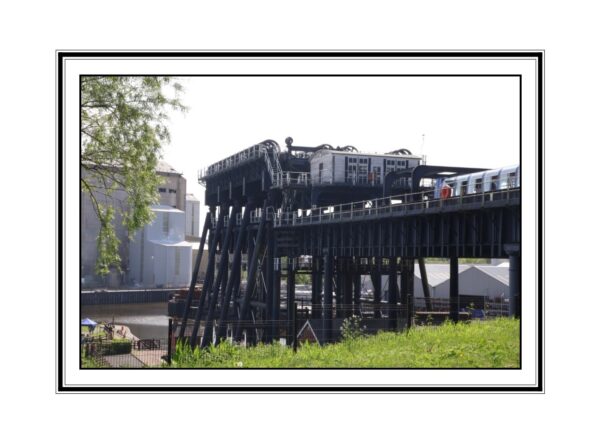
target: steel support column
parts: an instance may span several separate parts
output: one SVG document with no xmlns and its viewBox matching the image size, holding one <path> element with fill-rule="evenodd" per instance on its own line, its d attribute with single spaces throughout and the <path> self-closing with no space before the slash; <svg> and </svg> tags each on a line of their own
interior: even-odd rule
<svg viewBox="0 0 600 434">
<path fill-rule="evenodd" d="M 521 265 L 520 246 L 517 244 L 513 245 L 509 245 L 505 246 L 505 250 L 509 255 L 509 315 L 517 318 L 521 318 Z"/>
<path fill-rule="evenodd" d="M 449 316 L 452 321 L 458 322 L 459 316 L 459 289 L 458 266 L 458 257 L 450 257 L 450 286 L 449 290 L 450 304 L 450 309 Z"/>
<path fill-rule="evenodd" d="M 353 293 L 354 305 L 353 314 L 357 316 L 361 316 L 361 306 L 362 286 L 360 268 L 360 258 L 356 258 L 357 263 L 355 265 L 355 269 L 354 273 L 352 277 L 353 283 Z"/>
<path fill-rule="evenodd" d="M 381 258 L 376 256 L 374 265 L 376 270 L 371 271 L 371 278 L 373 286 L 373 293 L 374 301 L 373 299 L 374 318 L 381 318 L 381 298 L 382 294 L 381 281 Z"/>
<path fill-rule="evenodd" d="M 219 344 L 221 339 L 226 338 L 227 328 L 227 322 L 230 304 L 235 284 L 240 282 L 240 267 L 242 255 L 242 249 L 243 241 L 246 236 L 246 229 L 249 223 L 251 213 L 253 206 L 249 202 L 245 208 L 241 226 L 237 237 L 231 269 L 231 277 L 227 280 L 227 284 L 224 293 L 223 301 L 219 318 L 216 336 L 215 345 Z"/>
<path fill-rule="evenodd" d="M 242 259 L 241 259 L 235 272 L 235 273 L 232 272 L 235 277 L 235 281 L 233 284 L 233 292 L 232 296 L 234 312 L 236 312 L 239 319 L 239 301 L 241 290 L 242 263 Z M 243 255 L 243 246 L 242 248 L 242 257 Z"/>
<path fill-rule="evenodd" d="M 251 250 L 252 250 L 252 256 L 250 262 L 248 273 L 246 289 L 243 298 L 240 310 L 240 317 L 234 333 L 234 340 L 239 341 L 241 337 L 241 333 L 244 328 L 248 329 L 250 328 L 243 325 L 248 322 L 250 318 L 249 312 L 251 297 L 256 285 L 256 276 L 258 265 L 260 252 L 262 247 L 266 223 L 266 207 L 263 207 L 263 211 L 257 233 L 256 242 Z"/>
<path fill-rule="evenodd" d="M 272 316 L 271 339 L 279 340 L 280 336 L 280 316 L 281 294 L 281 259 L 278 255 L 278 250 L 275 244 L 274 253 L 274 260 L 272 278 L 273 280 L 272 285 L 273 289 L 272 308 Z"/>
<path fill-rule="evenodd" d="M 273 324 L 273 316 L 274 306 L 273 302 L 274 296 L 274 262 L 275 244 L 273 228 L 273 222 L 268 220 L 267 225 L 266 232 L 267 240 L 266 238 L 267 248 L 266 256 L 265 273 L 263 274 L 266 293 L 266 300 L 265 321 L 266 319 L 265 327 L 263 332 L 262 341 L 269 344 L 273 338 L 271 331 Z"/>
<path fill-rule="evenodd" d="M 212 342 L 213 334 L 213 324 L 215 311 L 219 298 L 220 289 L 221 289 L 227 280 L 229 247 L 231 241 L 233 229 L 235 225 L 236 215 L 241 206 L 237 205 L 232 208 L 228 223 L 224 240 L 221 246 L 221 255 L 218 272 L 210 295 L 209 306 L 205 324 L 205 328 L 201 342 L 201 347 L 203 348 L 207 346 Z"/>
<path fill-rule="evenodd" d="M 396 331 L 398 323 L 398 292 L 397 269 L 397 258 L 392 256 L 389 260 L 388 291 L 388 306 L 389 328 Z"/>
<path fill-rule="evenodd" d="M 212 211 L 207 213 L 205 217 L 205 221 L 203 229 L 199 248 L 193 271 L 189 289 L 187 295 L 184 313 L 181 322 L 178 339 L 182 339 L 184 337 L 190 310 L 193 300 L 193 296 L 194 294 L 203 254 L 206 237 L 212 222 L 212 214 L 214 211 L 214 206 Z"/>
<path fill-rule="evenodd" d="M 311 318 L 315 319 L 320 318 L 322 314 L 321 303 L 322 279 L 321 258 L 317 256 L 313 256 L 312 269 L 312 281 L 311 310 Z"/>
<path fill-rule="evenodd" d="M 224 218 L 227 213 L 229 206 L 222 205 L 219 211 L 219 215 L 214 236 L 212 240 L 208 256 L 207 273 L 196 312 L 193 329 L 190 339 L 190 343 L 193 349 L 196 345 L 196 342 L 201 320 L 202 313 L 207 296 L 213 283 L 216 258 L 216 250 L 222 230 L 224 222 Z"/>
<path fill-rule="evenodd" d="M 233 243 L 233 239 L 234 235 L 233 236 L 233 232 L 229 241 L 229 244 L 226 250 L 225 254 L 223 254 L 223 249 L 221 253 L 220 260 L 225 262 L 224 267 L 225 272 L 223 275 L 221 284 L 219 288 L 219 299 L 217 303 L 218 305 L 222 305 L 224 298 L 224 293 L 230 277 L 230 260 L 229 253 L 230 247 Z"/>
<path fill-rule="evenodd" d="M 343 276 L 342 282 L 343 286 L 343 295 L 342 299 L 343 309 L 343 318 L 349 318 L 352 314 L 352 304 L 353 276 L 350 263 L 347 259 L 344 269 L 342 270 Z"/>
<path fill-rule="evenodd" d="M 427 311 L 430 312 L 432 311 L 432 307 L 427 275 L 424 259 L 423 257 L 418 258 L 418 263 L 420 271 L 422 286 Z"/>
<path fill-rule="evenodd" d="M 295 258 L 288 257 L 287 270 L 287 317 L 288 321 L 286 341 L 286 345 L 291 345 L 294 339 L 293 335 L 295 327 L 294 321 L 294 317 L 293 313 L 295 304 Z"/>
<path fill-rule="evenodd" d="M 343 294 L 343 277 L 342 268 L 343 260 L 339 258 L 335 262 L 334 276 L 335 286 L 335 317 L 339 318 L 343 317 L 343 310 L 342 306 L 343 302 L 342 300 Z"/>
<path fill-rule="evenodd" d="M 333 269 L 334 265 L 333 263 L 334 259 L 330 249 L 324 254 L 324 289 L 323 312 L 323 330 L 324 342 L 327 343 L 331 341 L 332 333 L 333 305 Z"/>
<path fill-rule="evenodd" d="M 414 258 L 402 258 L 400 262 L 401 270 L 401 289 L 400 296 L 401 306 L 403 313 L 403 318 L 404 322 L 409 329 L 412 325 L 414 310 Z"/>
</svg>

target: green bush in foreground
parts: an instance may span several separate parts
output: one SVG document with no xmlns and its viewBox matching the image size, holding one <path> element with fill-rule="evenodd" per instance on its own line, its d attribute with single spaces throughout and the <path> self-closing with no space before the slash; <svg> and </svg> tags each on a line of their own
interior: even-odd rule
<svg viewBox="0 0 600 434">
<path fill-rule="evenodd" d="M 268 345 L 260 344 L 255 347 L 247 348 L 224 342 L 217 347 L 201 350 L 197 347 L 193 352 L 190 347 L 178 344 L 173 360 L 172 367 L 222 368 L 251 367 L 273 368 L 334 367 L 364 368 L 387 367 L 426 368 L 453 368 L 457 367 L 476 368 L 518 368 L 520 363 L 519 320 L 503 318 L 494 320 L 455 324 L 447 322 L 440 326 L 413 327 L 408 333 L 381 332 L 373 336 L 360 336 L 322 347 L 316 344 L 305 344 L 298 348 L 298 352 L 294 353 L 291 349 L 278 344 Z"/>
<path fill-rule="evenodd" d="M 132 342 L 127 339 L 114 339 L 109 341 L 103 342 L 94 342 L 87 344 L 85 344 L 82 351 L 84 355 L 104 355 L 112 355 L 127 354 L 131 353 L 132 347 Z"/>
</svg>

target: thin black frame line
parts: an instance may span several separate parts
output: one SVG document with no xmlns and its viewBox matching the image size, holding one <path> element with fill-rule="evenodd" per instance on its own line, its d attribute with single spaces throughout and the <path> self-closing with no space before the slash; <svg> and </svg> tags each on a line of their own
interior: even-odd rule
<svg viewBox="0 0 600 434">
<path fill-rule="evenodd" d="M 109 73 L 103 74 L 80 74 L 80 77 L 174 77 L 178 78 L 205 77 L 229 78 L 234 77 L 315 77 L 323 78 L 326 77 L 343 78 L 366 77 L 411 77 L 415 78 L 446 77 L 452 78 L 457 77 L 466 77 L 470 78 L 479 77 L 485 78 L 494 77 L 502 78 L 507 77 L 521 77 L 521 74 L 113 74 Z"/>
<path fill-rule="evenodd" d="M 60 389 L 63 384 L 63 322 L 64 318 L 62 306 L 63 298 L 63 253 L 64 255 L 63 244 L 64 233 L 62 227 L 65 216 L 63 210 L 63 181 L 64 169 L 62 160 L 63 156 L 63 141 L 64 135 L 62 123 L 63 121 L 63 100 L 64 96 L 63 79 L 63 64 L 59 55 L 59 59 L 56 71 L 57 91 L 57 122 L 56 126 L 57 156 L 57 205 L 56 209 L 58 245 L 57 270 L 56 280 L 58 285 L 55 309 L 58 317 L 57 325 L 58 331 L 58 347 L 56 352 L 58 373 L 56 380 Z"/>
<path fill-rule="evenodd" d="M 79 257 L 78 268 L 79 272 L 78 276 L 79 286 L 78 296 L 79 310 L 79 322 L 81 324 L 82 301 L 82 290 L 81 281 L 82 277 L 81 273 L 82 251 L 82 230 L 83 228 L 82 223 L 83 219 L 82 212 L 82 199 L 80 194 L 79 213 Z M 80 184 L 79 189 L 81 192 L 82 169 L 81 158 L 83 149 L 82 146 L 82 106 L 81 108 L 82 100 L 82 76 L 79 76 L 79 84 L 78 88 L 79 98 L 79 114 L 78 118 L 79 138 L 79 166 L 78 171 Z M 79 356 L 79 369 L 83 370 L 83 361 L 81 355 L 81 349 L 80 347 Z M 80 333 L 81 326 L 79 323 L 79 333 Z"/>
<path fill-rule="evenodd" d="M 538 128 L 537 137 L 539 154 L 535 166 L 539 171 L 537 195 L 538 193 L 538 204 L 537 208 L 538 216 L 538 228 L 536 235 L 538 242 L 536 260 L 536 264 L 539 278 L 537 283 L 539 302 L 540 306 L 538 310 L 539 316 L 539 337 L 537 357 L 540 376 L 539 381 L 540 385 L 544 384 L 545 378 L 545 371 L 543 371 L 543 362 L 545 359 L 545 341 L 544 320 L 545 298 L 543 295 L 544 282 L 545 246 L 543 242 L 544 236 L 544 221 L 545 214 L 544 199 L 545 195 L 544 182 L 544 171 L 545 155 L 543 151 L 545 140 L 544 130 L 545 122 L 544 91 L 545 93 L 545 64 L 540 54 L 535 65 L 537 72 L 537 83 L 536 90 L 538 98 L 535 109 Z"/>
<path fill-rule="evenodd" d="M 519 77 L 519 168 L 520 172 L 521 184 L 522 186 L 523 175 L 522 152 L 522 126 L 523 122 L 522 103 L 522 74 Z M 523 331 L 522 320 L 519 323 L 519 341 L 520 345 L 519 362 L 519 367 L 522 368 L 523 348 Z M 519 253 L 522 258 L 522 238 L 519 241 Z M 522 226 L 522 206 L 520 206 L 519 211 L 519 218 Z M 519 285 L 521 288 L 522 279 L 521 274 L 519 277 L 520 281 Z M 522 298 L 518 301 L 522 306 Z"/>
<path fill-rule="evenodd" d="M 519 367 L 499 368 L 472 367 L 472 368 L 465 367 L 443 368 L 439 367 L 419 368 L 397 367 L 352 368 L 348 367 L 302 367 L 296 368 L 274 367 L 270 368 L 262 367 L 251 367 L 245 369 L 249 370 L 283 370 L 287 371 L 296 369 L 301 370 L 356 370 L 367 371 L 371 370 L 382 371 L 392 370 L 395 371 L 417 371 L 421 370 L 425 371 L 446 370 L 454 371 L 467 370 L 469 371 L 522 370 L 522 326 L 520 323 L 519 330 L 520 337 L 519 346 Z M 501 75 L 501 77 L 519 78 L 519 109 L 518 113 L 519 125 L 519 162 L 521 165 L 522 143 L 522 115 L 521 110 L 522 92 L 521 81 L 522 75 L 518 74 Z M 113 370 L 137 370 L 141 369 L 150 370 L 160 370 L 163 368 L 157 367 L 133 368 L 114 368 L 84 368 L 91 371 L 98 370 L 108 371 Z M 178 368 L 178 370 L 202 371 L 221 370 L 235 370 L 238 368 L 230 367 L 214 368 L 204 367 L 206 368 Z M 323 77 L 379 77 L 379 75 L 342 75 L 330 74 Z M 460 77 L 464 75 L 448 74 L 442 74 L 440 75 L 422 75 L 427 78 L 434 77 L 447 77 L 451 78 Z M 84 74 L 79 76 L 79 93 L 81 102 L 81 77 L 96 77 L 104 75 L 93 74 L 93 75 Z M 258 76 L 251 74 L 247 75 L 242 74 L 238 75 L 222 75 L 225 77 L 248 77 L 253 78 Z M 81 314 L 82 309 L 81 298 L 81 284 L 80 282 L 79 299 L 79 311 Z M 306 74 L 292 75 L 293 77 L 313 77 L 316 75 Z M 82 142 L 80 134 L 79 139 L 80 156 L 78 156 L 81 164 Z M 82 204 L 80 203 L 79 212 L 80 232 L 81 230 Z M 79 259 L 81 262 L 82 247 L 81 245 L 82 241 L 80 236 L 79 245 Z M 496 77 L 496 75 L 475 75 L 473 76 L 486 78 L 491 77 Z M 198 77 L 221 77 L 221 75 L 198 75 Z M 404 77 L 408 75 L 382 75 L 386 77 Z M 79 112 L 79 128 L 81 131 L 81 109 Z M 289 77 L 289 75 L 267 75 L 275 77 Z M 421 75 L 416 74 L 412 74 L 408 77 L 421 77 Z M 79 280 L 81 283 L 81 267 L 79 267 Z M 80 163 L 79 171 L 79 175 L 81 179 L 81 165 Z M 129 77 L 129 75 L 110 75 L 113 76 L 120 76 Z M 80 369 L 82 369 L 81 358 L 80 360 Z"/>
<path fill-rule="evenodd" d="M 316 369 L 323 370 L 332 369 L 343 370 L 366 369 L 373 369 L 384 370 L 388 369 L 399 370 L 437 370 L 435 369 L 444 370 L 449 370 L 446 368 L 248 368 L 251 369 L 283 369 L 287 370 L 294 369 Z M 517 370 L 521 368 L 449 368 L 452 370 L 473 370 L 477 369 L 494 370 L 508 370 L 512 369 Z M 182 368 L 185 370 L 197 370 L 203 368 Z M 227 368 L 205 368 L 208 369 L 216 369 L 214 370 L 229 369 Z M 116 370 L 119 368 L 108 368 L 111 370 Z M 520 342 L 521 351 L 522 349 L 522 343 Z M 149 368 L 155 370 L 160 368 Z M 520 353 L 520 360 L 523 354 Z M 368 385 L 361 387 L 370 387 Z M 395 386 L 389 386 L 388 389 Z M 521 94 L 520 96 L 520 103 L 521 101 Z M 521 147 L 520 152 L 521 154 Z"/>
<path fill-rule="evenodd" d="M 465 53 L 465 51 L 396 51 L 392 50 L 386 51 L 308 51 L 304 50 L 294 51 L 281 51 L 277 50 L 269 51 L 240 50 L 230 51 L 207 51 L 203 50 L 197 51 L 150 51 L 105 51 L 101 50 L 95 51 L 76 51 L 61 50 L 57 53 L 62 57 L 80 58 L 85 57 L 98 58 L 107 58 L 138 57 L 156 59 L 157 57 L 174 58 L 226 58 L 230 57 L 243 58 L 267 58 L 290 57 L 302 58 L 304 60 L 312 58 L 333 58 L 340 60 L 339 58 L 366 58 L 370 59 L 383 58 L 417 58 L 421 60 L 439 60 L 439 58 L 451 58 L 468 60 L 472 58 L 487 58 L 496 60 L 517 59 L 523 58 L 528 59 L 536 58 L 540 60 L 544 50 L 511 51 L 507 50 L 491 51 L 487 50 L 483 51 L 476 50 Z M 436 59 L 427 59 L 435 56 Z"/>
</svg>

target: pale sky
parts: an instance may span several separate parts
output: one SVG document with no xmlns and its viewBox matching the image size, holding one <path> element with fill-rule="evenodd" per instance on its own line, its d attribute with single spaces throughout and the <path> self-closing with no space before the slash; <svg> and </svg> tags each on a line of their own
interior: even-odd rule
<svg viewBox="0 0 600 434">
<path fill-rule="evenodd" d="M 415 154 L 426 154 L 427 164 L 492 168 L 519 163 L 519 83 L 516 77 L 188 77 L 179 79 L 185 90 L 182 99 L 189 109 L 186 114 L 174 113 L 169 122 L 172 141 L 163 148 L 163 159 L 183 174 L 187 181 L 187 191 L 192 193 L 204 204 L 204 190 L 197 182 L 198 170 L 265 139 L 274 139 L 284 150 L 286 137 L 292 136 L 296 145 L 315 146 L 327 143 L 334 146 L 352 145 L 365 152 L 385 153 L 400 148 L 408 148 Z"/>
</svg>

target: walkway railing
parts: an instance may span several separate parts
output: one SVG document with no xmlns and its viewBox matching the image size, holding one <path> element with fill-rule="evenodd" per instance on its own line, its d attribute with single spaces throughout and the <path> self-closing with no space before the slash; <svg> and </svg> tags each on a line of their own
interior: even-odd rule
<svg viewBox="0 0 600 434">
<path fill-rule="evenodd" d="M 263 158 L 264 154 L 264 146 L 260 145 L 254 145 L 225 159 L 219 161 L 203 169 L 200 169 L 198 173 L 198 182 L 205 185 L 205 178 L 227 170 L 232 169 L 248 161 Z"/>
<path fill-rule="evenodd" d="M 284 179 L 283 173 L 280 165 L 278 152 L 273 148 L 258 144 L 248 148 L 240 152 L 198 171 L 198 182 L 202 185 L 206 186 L 206 178 L 226 171 L 234 169 L 247 162 L 256 160 L 263 159 L 270 177 L 272 185 L 276 185 Z M 268 155 L 270 151 L 273 155 Z"/>
<path fill-rule="evenodd" d="M 279 172 L 275 178 L 273 185 L 280 188 L 290 186 L 307 186 L 311 184 L 311 178 L 309 173 L 305 172 Z"/>
<path fill-rule="evenodd" d="M 510 189 L 453 197 L 445 199 L 428 199 L 433 196 L 433 190 L 419 193 L 412 193 L 337 205 L 297 211 L 283 212 L 267 206 L 267 221 L 273 221 L 275 227 L 294 226 L 363 219 L 370 216 L 381 216 L 409 211 L 450 208 L 469 204 L 480 205 L 511 199 L 520 198 L 520 187 Z M 263 210 L 258 208 L 250 212 L 250 224 L 256 224 L 260 221 Z M 242 213 L 237 213 L 236 218 L 236 225 L 240 227 L 242 219 Z M 224 224 L 226 225 L 229 217 L 225 215 Z M 213 220 L 213 229 L 217 222 Z"/>
<path fill-rule="evenodd" d="M 419 192 L 368 200 L 310 209 L 287 212 L 278 212 L 275 216 L 274 227 L 316 224 L 338 221 L 351 221 L 357 219 L 362 219 L 369 216 L 380 216 L 408 211 L 446 208 L 471 204 L 483 204 L 520 197 L 520 188 L 507 189 L 453 197 L 445 199 L 434 199 L 434 190 Z"/>
</svg>

